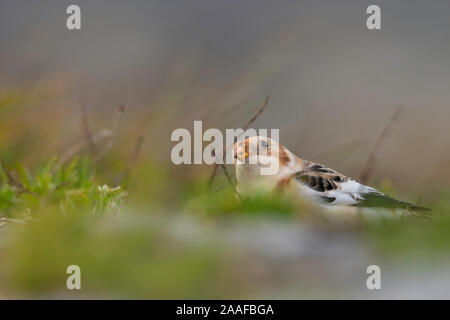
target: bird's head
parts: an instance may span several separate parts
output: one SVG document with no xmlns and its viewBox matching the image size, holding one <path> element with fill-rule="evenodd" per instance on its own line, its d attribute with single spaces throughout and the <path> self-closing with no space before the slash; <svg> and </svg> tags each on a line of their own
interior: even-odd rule
<svg viewBox="0 0 450 320">
<path fill-rule="evenodd" d="M 234 156 L 236 165 L 246 164 L 255 166 L 259 168 L 266 169 L 265 172 L 261 172 L 261 174 L 266 175 L 277 174 L 280 168 L 287 166 L 289 166 L 290 162 L 294 161 L 296 157 L 289 152 L 286 148 L 274 140 L 267 137 L 259 136 L 255 136 L 244 139 L 246 140 L 237 142 L 234 146 Z"/>
</svg>

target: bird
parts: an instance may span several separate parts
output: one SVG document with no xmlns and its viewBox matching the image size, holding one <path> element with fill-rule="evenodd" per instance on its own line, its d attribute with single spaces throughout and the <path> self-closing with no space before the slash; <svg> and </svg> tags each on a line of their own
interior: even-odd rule
<svg viewBox="0 0 450 320">
<path fill-rule="evenodd" d="M 361 208 L 388 209 L 396 215 L 402 215 L 424 216 L 418 213 L 432 210 L 404 201 L 395 199 L 369 186 L 365 185 L 326 166 L 299 158 L 285 147 L 274 140 L 263 136 L 252 136 L 234 143 L 233 154 L 236 169 L 237 193 L 247 195 L 257 191 L 292 190 L 299 196 L 323 207 L 330 208 Z M 270 174 L 262 174 L 262 168 L 277 167 L 275 171 Z"/>
</svg>

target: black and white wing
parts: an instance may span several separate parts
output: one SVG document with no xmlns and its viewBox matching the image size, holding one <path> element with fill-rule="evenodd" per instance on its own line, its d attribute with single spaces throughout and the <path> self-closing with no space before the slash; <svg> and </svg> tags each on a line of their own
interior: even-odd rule
<svg viewBox="0 0 450 320">
<path fill-rule="evenodd" d="M 294 179 L 299 185 L 302 191 L 305 195 L 325 204 L 336 205 L 345 205 L 367 207 L 390 208 L 400 208 L 410 210 L 430 210 L 427 208 L 419 207 L 406 202 L 394 199 L 386 195 L 371 187 L 362 184 L 335 171 L 319 164 L 310 163 L 305 169 L 294 174 Z"/>
</svg>

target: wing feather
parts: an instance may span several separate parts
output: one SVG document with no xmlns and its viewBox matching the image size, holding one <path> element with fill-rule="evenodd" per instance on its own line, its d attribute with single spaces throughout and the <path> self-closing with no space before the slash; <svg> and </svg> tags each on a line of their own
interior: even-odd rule
<svg viewBox="0 0 450 320">
<path fill-rule="evenodd" d="M 335 171 L 319 164 L 310 163 L 305 169 L 294 174 L 294 178 L 300 185 L 302 193 L 319 201 L 325 204 L 338 205 L 348 205 L 362 207 L 399 208 L 409 210 L 420 211 L 431 210 L 427 208 L 417 206 L 410 203 L 395 199 L 388 196 L 371 187 L 362 184 Z"/>
</svg>

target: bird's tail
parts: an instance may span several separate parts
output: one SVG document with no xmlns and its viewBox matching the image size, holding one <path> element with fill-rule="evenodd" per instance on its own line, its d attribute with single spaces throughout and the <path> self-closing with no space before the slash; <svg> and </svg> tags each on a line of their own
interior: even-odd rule
<svg viewBox="0 0 450 320">
<path fill-rule="evenodd" d="M 431 209 L 426 207 L 418 206 L 405 201 L 395 199 L 388 196 L 382 193 L 375 192 L 371 192 L 364 195 L 364 200 L 360 201 L 356 206 L 371 207 L 381 207 L 395 209 L 403 209 L 408 211 L 411 215 L 415 217 L 426 218 L 430 218 L 430 215 L 425 212 L 431 212 Z"/>
</svg>

